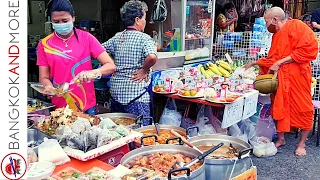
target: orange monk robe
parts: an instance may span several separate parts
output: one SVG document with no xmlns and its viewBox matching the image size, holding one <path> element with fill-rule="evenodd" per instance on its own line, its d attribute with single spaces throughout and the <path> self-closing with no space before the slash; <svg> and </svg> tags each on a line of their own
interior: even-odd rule
<svg viewBox="0 0 320 180">
<path fill-rule="evenodd" d="M 317 58 L 318 52 L 318 41 L 313 31 L 300 20 L 289 20 L 281 29 L 281 30 L 273 35 L 272 39 L 271 48 L 266 58 L 259 59 L 257 62 L 260 68 L 262 74 L 266 74 L 271 66 L 277 61 L 290 55 L 294 62 L 281 65 L 278 71 L 278 88 L 276 93 L 271 96 L 272 107 L 271 114 L 273 118 L 277 121 L 277 132 L 289 132 L 291 127 L 295 127 L 304 130 L 312 130 L 314 109 L 312 104 L 311 89 L 312 76 L 310 63 Z"/>
</svg>

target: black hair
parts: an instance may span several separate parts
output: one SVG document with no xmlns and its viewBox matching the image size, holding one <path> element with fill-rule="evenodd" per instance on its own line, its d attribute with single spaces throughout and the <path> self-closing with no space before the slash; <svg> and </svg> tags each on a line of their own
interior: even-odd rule
<svg viewBox="0 0 320 180">
<path fill-rule="evenodd" d="M 313 17 L 309 14 L 304 14 L 306 15 L 302 15 L 304 16 L 300 19 L 303 21 L 311 21 L 311 17 Z"/>
<path fill-rule="evenodd" d="M 122 20 L 125 27 L 134 25 L 135 21 L 135 17 L 136 19 L 137 17 L 141 19 L 145 13 L 143 12 L 148 10 L 146 3 L 136 0 L 130 0 L 124 4 L 120 10 L 120 15 Z"/>
<path fill-rule="evenodd" d="M 235 5 L 233 3 L 229 2 L 228 4 L 227 2 L 224 6 L 224 12 L 230 9 L 236 8 L 235 7 Z"/>
<path fill-rule="evenodd" d="M 56 11 L 63 11 L 68 12 L 73 18 L 75 14 L 72 4 L 69 0 L 50 0 L 47 5 L 47 9 L 46 14 L 47 18 L 51 18 L 52 13 Z M 77 28 L 73 27 L 74 33 L 75 36 L 78 41 L 78 36 L 76 32 L 76 29 Z"/>
</svg>

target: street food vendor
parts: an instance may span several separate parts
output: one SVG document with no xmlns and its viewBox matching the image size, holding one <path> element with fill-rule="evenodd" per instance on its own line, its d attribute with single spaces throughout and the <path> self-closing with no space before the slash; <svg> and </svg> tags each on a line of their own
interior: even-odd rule
<svg viewBox="0 0 320 180">
<path fill-rule="evenodd" d="M 146 12 L 148 9 L 147 5 L 143 2 L 139 1 L 129 1 L 124 4 L 120 11 L 120 15 L 126 29 L 124 31 L 120 32 L 103 44 L 106 50 L 113 58 L 116 65 L 117 69 L 110 81 L 110 90 L 112 98 L 112 112 L 118 112 L 131 113 L 137 115 L 141 115 L 144 117 L 150 117 L 150 100 L 151 84 L 150 75 L 151 71 L 150 68 L 157 62 L 157 52 L 154 40 L 148 35 L 144 33 L 146 22 Z M 147 121 L 144 125 L 148 125 Z"/>
<path fill-rule="evenodd" d="M 47 14 L 51 21 L 54 32 L 40 41 L 38 46 L 37 63 L 39 67 L 39 79 L 41 84 L 45 86 L 44 94 L 47 94 L 55 88 L 61 88 L 61 84 L 68 83 L 72 81 L 77 83 L 70 84 L 69 89 L 70 91 L 60 96 L 56 96 L 52 97 L 52 103 L 58 108 L 64 107 L 68 104 L 71 109 L 80 109 L 89 114 L 96 114 L 96 100 L 94 88 L 93 78 L 98 78 L 102 76 L 112 74 L 115 70 L 115 64 L 103 47 L 96 38 L 89 33 L 75 28 L 74 23 L 75 20 L 73 7 L 69 0 L 51 0 L 48 4 Z M 97 70 L 92 70 L 91 57 L 98 59 L 103 66 Z"/>
</svg>

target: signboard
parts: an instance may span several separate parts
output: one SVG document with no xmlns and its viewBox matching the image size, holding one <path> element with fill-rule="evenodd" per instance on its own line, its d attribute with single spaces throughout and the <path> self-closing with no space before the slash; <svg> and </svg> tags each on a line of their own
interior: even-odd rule
<svg viewBox="0 0 320 180">
<path fill-rule="evenodd" d="M 242 119 L 246 119 L 249 118 L 255 114 L 257 110 L 257 106 L 259 94 L 260 93 L 256 90 L 252 90 L 254 91 L 245 94 L 244 97 L 244 106 L 243 115 Z"/>
<path fill-rule="evenodd" d="M 243 173 L 237 176 L 232 178 L 231 180 L 257 180 L 257 168 L 254 166 L 253 165 L 250 169 Z"/>
<path fill-rule="evenodd" d="M 228 104 L 225 105 L 225 106 L 223 118 L 221 128 L 227 128 L 237 123 L 242 120 L 243 114 L 243 112 L 244 98 L 242 97 L 238 98 L 235 102 Z"/>
</svg>

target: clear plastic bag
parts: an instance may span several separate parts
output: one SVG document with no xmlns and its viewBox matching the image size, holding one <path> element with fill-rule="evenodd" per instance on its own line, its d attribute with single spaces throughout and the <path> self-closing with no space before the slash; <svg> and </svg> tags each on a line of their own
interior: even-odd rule
<svg viewBox="0 0 320 180">
<path fill-rule="evenodd" d="M 97 142 L 97 147 L 101 147 L 102 146 L 110 143 L 113 139 L 113 138 L 109 130 L 103 129 L 105 130 L 100 131 L 98 135 Z"/>
<path fill-rule="evenodd" d="M 177 111 L 177 107 L 175 103 L 175 100 L 171 98 L 169 98 L 166 105 L 164 110 L 161 116 L 159 123 L 160 124 L 170 125 L 177 126 L 179 127 L 181 124 L 181 119 L 182 117 L 180 113 L 178 112 Z"/>
<path fill-rule="evenodd" d="M 254 125 L 253 124 L 250 119 L 245 119 L 247 120 L 242 120 L 240 123 L 240 127 L 241 133 L 246 135 L 248 139 L 249 140 L 253 138 L 256 134 L 256 130 Z"/>
<path fill-rule="evenodd" d="M 227 129 L 222 129 L 220 120 L 214 116 L 212 110 L 210 106 L 202 105 L 198 113 L 197 118 L 197 122 L 196 124 L 199 128 L 200 134 L 204 134 L 200 132 L 203 131 L 207 134 L 215 134 L 213 133 L 225 134 L 227 133 Z"/>
<path fill-rule="evenodd" d="M 30 164 L 38 161 L 38 159 L 37 155 L 33 149 L 28 147 L 27 152 L 27 164 Z"/>
<path fill-rule="evenodd" d="M 79 134 L 81 134 L 87 130 L 89 130 L 91 127 L 91 125 L 88 119 L 82 118 L 78 118 L 74 123 L 71 128 L 72 130 L 72 132 Z"/>
<path fill-rule="evenodd" d="M 257 124 L 256 129 L 256 135 L 260 137 L 261 136 L 266 137 L 270 139 L 272 139 L 274 135 L 276 132 L 276 128 L 273 120 L 271 116 L 270 116 L 266 119 L 260 118 Z"/>
<path fill-rule="evenodd" d="M 246 134 L 243 133 L 237 124 L 235 124 L 229 127 L 229 129 L 228 134 L 233 137 L 235 137 L 241 139 L 246 142 L 248 142 L 248 138 Z"/>
<path fill-rule="evenodd" d="M 64 151 L 56 139 L 50 139 L 44 138 L 44 142 L 40 144 L 38 150 L 39 162 L 42 161 L 48 161 L 53 163 L 56 165 L 60 165 L 70 162 L 70 158 L 68 156 Z"/>
<path fill-rule="evenodd" d="M 274 143 L 268 138 L 264 137 L 256 137 L 252 139 L 251 138 L 250 143 L 253 147 L 253 154 L 257 157 L 267 157 L 274 156 L 277 152 L 277 148 L 276 148 Z"/>
</svg>

